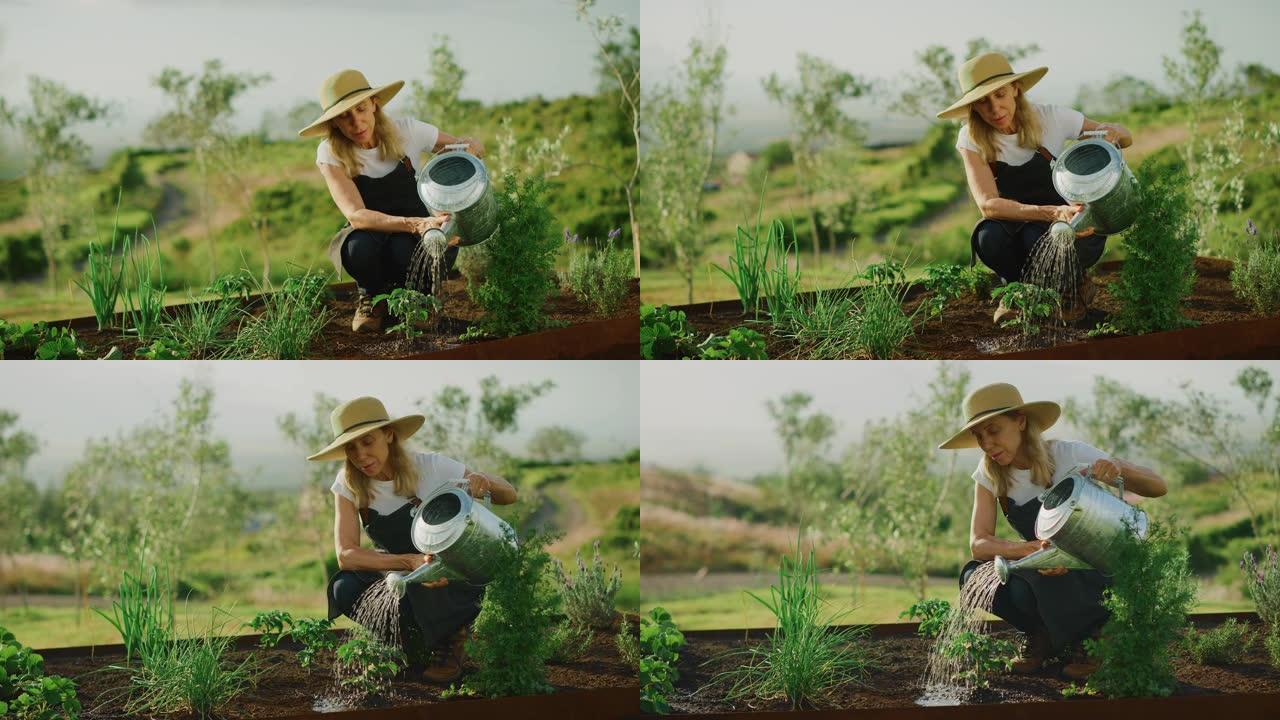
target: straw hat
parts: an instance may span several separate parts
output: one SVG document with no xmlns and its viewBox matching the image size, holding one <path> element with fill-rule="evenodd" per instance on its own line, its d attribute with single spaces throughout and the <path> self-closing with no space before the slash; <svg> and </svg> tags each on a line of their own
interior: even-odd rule
<svg viewBox="0 0 1280 720">
<path fill-rule="evenodd" d="M 1044 430 L 1053 425 L 1060 416 L 1061 408 L 1057 403 L 1049 401 L 1024 402 L 1017 388 L 1007 383 L 998 383 L 976 389 L 967 396 L 963 403 L 963 413 L 968 419 L 962 429 L 945 442 L 939 445 L 939 449 L 958 449 L 978 447 L 977 441 L 970 432 L 971 429 L 996 416 L 1012 411 L 1019 411 L 1036 420 L 1040 429 Z"/>
<path fill-rule="evenodd" d="M 330 76 L 325 80 L 320 89 L 320 103 L 324 110 L 321 116 L 297 134 L 302 137 L 314 137 L 327 135 L 327 123 L 369 97 L 377 97 L 381 106 L 385 106 L 399 91 L 404 86 L 404 81 L 398 81 L 375 88 L 371 87 L 364 75 L 358 71 L 347 69 Z"/>
<path fill-rule="evenodd" d="M 360 397 L 340 405 L 331 412 L 330 420 L 335 439 L 323 449 L 308 457 L 308 461 L 325 461 L 345 459 L 345 444 L 358 437 L 379 428 L 390 426 L 394 429 L 397 438 L 402 441 L 415 433 L 425 423 L 425 416 L 418 414 L 407 415 L 396 419 L 391 419 L 382 402 L 372 397 Z"/>
<path fill-rule="evenodd" d="M 1023 92 L 1028 90 L 1048 72 L 1047 66 L 1020 73 L 1014 73 L 1008 60 L 1001 53 L 987 53 L 965 61 L 958 71 L 958 80 L 962 95 L 960 99 L 936 115 L 940 119 L 964 119 L 969 115 L 968 105 L 998 88 L 1020 80 Z"/>
</svg>

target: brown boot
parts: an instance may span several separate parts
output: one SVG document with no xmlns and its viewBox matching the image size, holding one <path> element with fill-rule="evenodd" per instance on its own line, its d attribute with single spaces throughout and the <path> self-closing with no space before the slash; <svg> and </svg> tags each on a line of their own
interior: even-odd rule
<svg viewBox="0 0 1280 720">
<path fill-rule="evenodd" d="M 1051 648 L 1051 640 L 1047 632 L 1043 628 L 1030 635 L 1021 656 L 1014 661 L 1009 669 L 1016 674 L 1033 674 L 1041 670 L 1048 659 Z"/>
<path fill-rule="evenodd" d="M 360 291 L 358 297 L 352 323 L 352 330 L 357 333 L 375 333 L 381 331 L 386 311 L 385 303 L 381 303 L 377 306 L 373 305 L 370 295 L 364 291 Z"/>
<path fill-rule="evenodd" d="M 456 680 L 461 676 L 465 657 L 465 642 L 468 636 L 466 628 L 462 628 L 433 652 L 431 664 L 426 667 L 422 674 L 423 679 L 435 683 L 448 683 Z"/>
<path fill-rule="evenodd" d="M 1073 657 L 1072 661 L 1063 667 L 1062 674 L 1065 678 L 1076 681 L 1082 681 L 1086 680 L 1098 669 L 1100 662 L 1096 657 L 1083 653 Z"/>
</svg>

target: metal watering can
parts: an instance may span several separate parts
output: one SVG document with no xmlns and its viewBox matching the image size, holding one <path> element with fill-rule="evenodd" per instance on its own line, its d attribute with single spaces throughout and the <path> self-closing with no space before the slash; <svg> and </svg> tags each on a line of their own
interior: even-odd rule
<svg viewBox="0 0 1280 720">
<path fill-rule="evenodd" d="M 1145 512 L 1123 501 L 1123 478 L 1117 478 L 1117 495 L 1112 495 L 1109 489 L 1087 475 L 1085 466 L 1074 468 L 1061 482 L 1039 496 L 1042 506 L 1036 520 L 1035 532 L 1038 539 L 1049 541 L 1054 545 L 1013 561 L 997 556 L 994 562 L 1000 583 L 1007 583 L 1010 571 L 1023 568 L 1040 569 L 1063 567 L 1070 569 L 1096 569 L 1110 575 L 1112 556 L 1126 531 L 1144 539 L 1148 530 L 1148 518 Z"/>
<path fill-rule="evenodd" d="M 1068 226 L 1076 233 L 1093 226 L 1098 234 L 1111 235 L 1127 229 L 1136 218 L 1139 203 L 1137 182 L 1118 148 L 1103 138 L 1105 131 L 1097 130 L 1083 133 L 1088 139 L 1076 143 L 1067 149 L 1054 161 L 1051 172 L 1053 185 L 1059 194 L 1070 203 L 1085 205 L 1069 223 L 1058 221 L 1053 224 L 1053 229 L 1060 230 L 1062 226 Z"/>
<path fill-rule="evenodd" d="M 455 234 L 460 238 L 458 244 L 463 246 L 481 243 L 493 236 L 498 228 L 498 209 L 487 170 L 482 161 L 464 150 L 467 144 L 451 144 L 446 146 L 447 151 L 436 156 L 419 172 L 416 179 L 419 196 L 432 214 L 449 213 L 450 219 L 443 228 L 429 230 L 425 237 L 431 239 L 435 234 L 446 240 Z"/>
<path fill-rule="evenodd" d="M 403 596 L 409 583 L 423 583 L 441 579 L 460 580 L 475 584 L 485 584 L 492 578 L 505 545 L 514 547 L 516 535 L 511 527 L 488 508 L 490 497 L 486 494 L 483 506 L 466 492 L 466 480 L 436 490 L 418 506 L 410 531 L 412 542 L 420 552 L 432 555 L 432 560 L 409 573 L 389 572 L 384 581 L 398 596 Z"/>
</svg>

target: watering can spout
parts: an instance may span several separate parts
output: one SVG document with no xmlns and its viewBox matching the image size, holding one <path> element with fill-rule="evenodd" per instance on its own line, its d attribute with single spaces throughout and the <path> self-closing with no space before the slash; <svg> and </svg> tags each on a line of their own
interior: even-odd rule
<svg viewBox="0 0 1280 720">
<path fill-rule="evenodd" d="M 1071 569 L 1090 569 L 1091 566 L 1078 558 L 1056 547 L 1049 547 L 1034 552 L 1022 558 L 1010 561 L 1001 556 L 996 556 L 994 561 L 997 575 L 1001 584 L 1007 584 L 1011 571 L 1019 569 L 1048 569 L 1061 567 Z"/>
<path fill-rule="evenodd" d="M 407 588 L 407 584 L 403 573 L 393 571 L 387 574 L 384 581 L 386 584 L 397 597 L 403 597 Z"/>
</svg>

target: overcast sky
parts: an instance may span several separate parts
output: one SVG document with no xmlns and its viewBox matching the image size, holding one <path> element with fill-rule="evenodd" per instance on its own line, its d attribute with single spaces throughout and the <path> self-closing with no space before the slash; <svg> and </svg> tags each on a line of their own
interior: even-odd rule
<svg viewBox="0 0 1280 720">
<path fill-rule="evenodd" d="M 804 391 L 815 397 L 811 408 L 831 414 L 839 424 L 836 449 L 858 438 L 865 421 L 898 416 L 910 408 L 912 393 L 923 394 L 937 372 L 936 361 L 785 362 L 724 363 L 642 362 L 641 443 L 643 462 L 684 469 L 700 466 L 729 477 L 746 478 L 780 469 L 783 457 L 764 403 L 789 392 Z M 1049 400 L 1061 403 L 1071 397 L 1089 398 L 1096 375 L 1122 382 L 1140 393 L 1169 398 L 1180 396 L 1179 384 L 1190 379 L 1197 387 L 1230 399 L 1233 409 L 1246 418 L 1256 418 L 1256 412 L 1232 383 L 1239 369 L 1251 365 L 1267 368 L 1280 383 L 1280 361 L 1237 362 L 1233 361 L 978 361 L 961 363 L 972 372 L 970 389 L 997 382 L 1011 382 L 1019 388 L 1025 401 Z M 1067 428 L 1056 426 L 1048 436 L 1061 436 Z M 921 438 L 936 446 L 946 438 Z M 962 427 L 960 408 L 956 408 L 957 428 Z"/>
<path fill-rule="evenodd" d="M 75 91 L 115 102 L 120 115 L 112 126 L 84 128 L 80 134 L 97 146 L 138 144 L 141 127 L 165 109 L 162 94 L 151 82 L 164 66 L 174 66 L 189 74 L 199 72 L 206 59 L 220 58 L 228 71 L 272 74 L 272 82 L 246 92 L 237 103 L 239 125 L 255 129 L 266 110 L 286 110 L 302 99 L 318 102 L 318 88 L 325 77 L 348 66 L 362 71 L 373 84 L 426 78 L 430 48 L 436 35 L 449 35 L 457 60 L 467 73 L 461 96 L 491 103 L 539 95 L 549 98 L 595 91 L 595 46 L 587 26 L 576 18 L 574 0 L 363 0 L 359 2 L 323 0 L 0 0 L 0 97 L 28 107 L 27 76 L 33 74 L 58 81 Z M 640 23 L 639 0 L 598 0 L 597 15 L 621 15 L 630 26 Z"/>
<path fill-rule="evenodd" d="M 642 76 L 646 83 L 669 81 L 687 54 L 688 41 L 694 37 L 723 38 L 728 51 L 727 101 L 737 109 L 726 125 L 742 141 L 785 132 L 785 120 L 761 90 L 761 80 L 773 71 L 785 79 L 794 79 L 797 52 L 814 54 L 866 79 L 892 80 L 915 68 L 915 53 L 932 44 L 943 44 L 959 57 L 969 39 L 982 36 L 998 44 L 1038 44 L 1042 51 L 1018 64 L 1027 67 L 1046 65 L 1051 69 L 1030 96 L 1038 102 L 1071 104 L 1081 84 L 1100 84 L 1116 74 L 1130 74 L 1164 86 L 1161 56 L 1178 53 L 1186 11 L 1201 8 L 1212 40 L 1224 47 L 1223 65 L 1233 69 L 1238 63 L 1259 62 L 1280 71 L 1280 44 L 1274 39 L 1280 23 L 1280 3 L 1273 0 L 1078 0 L 1070 3 L 1033 0 L 1000 4 L 964 3 L 951 0 L 900 0 L 893 2 L 852 2 L 837 0 L 644 0 L 641 22 Z M 887 117 L 881 108 L 855 103 L 850 108 L 876 122 L 873 131 L 888 133 L 924 125 Z"/>
<path fill-rule="evenodd" d="M 637 363 L 620 361 L 537 361 L 503 362 L 464 361 L 344 362 L 339 361 L 261 362 L 220 361 L 160 363 L 113 362 L 79 363 L 10 362 L 0 369 L 0 407 L 18 413 L 20 427 L 39 436 L 40 451 L 31 464 L 32 477 L 42 484 L 61 479 L 64 469 L 79 457 L 87 440 L 108 437 L 170 412 L 181 378 L 208 381 L 215 390 L 215 432 L 230 443 L 234 463 L 250 483 L 277 485 L 292 483 L 304 457 L 279 434 L 276 419 L 292 411 L 310 418 L 314 392 L 323 392 L 342 400 L 369 394 L 381 398 L 392 415 L 416 412 L 416 399 L 431 397 L 443 385 L 458 385 L 476 395 L 481 377 L 496 375 L 506 385 L 552 379 L 557 387 L 531 403 L 520 416 L 520 431 L 501 443 L 509 449 L 523 451 L 531 434 L 543 425 L 565 425 L 586 435 L 584 453 L 593 458 L 615 457 L 638 446 L 639 387 Z"/>
</svg>

